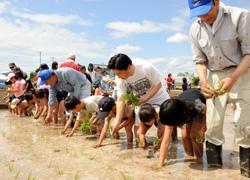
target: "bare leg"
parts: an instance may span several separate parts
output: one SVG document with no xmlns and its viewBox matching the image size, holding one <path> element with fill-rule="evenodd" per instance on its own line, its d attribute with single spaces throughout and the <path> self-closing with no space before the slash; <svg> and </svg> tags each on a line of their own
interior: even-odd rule
<svg viewBox="0 0 250 180">
<path fill-rule="evenodd" d="M 191 125 L 186 124 L 186 126 L 185 124 L 182 128 L 182 138 L 184 149 L 187 155 L 191 156 L 195 155 L 193 153 L 192 141 L 190 135 Z"/>
</svg>

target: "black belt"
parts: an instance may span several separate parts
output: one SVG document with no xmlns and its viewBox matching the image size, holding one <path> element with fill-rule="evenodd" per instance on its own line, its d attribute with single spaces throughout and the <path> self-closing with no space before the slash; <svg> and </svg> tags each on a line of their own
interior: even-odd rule
<svg viewBox="0 0 250 180">
<path fill-rule="evenodd" d="M 238 67 L 233 65 L 231 66 L 226 67 L 222 70 L 224 70 L 232 68 L 236 68 Z"/>
</svg>

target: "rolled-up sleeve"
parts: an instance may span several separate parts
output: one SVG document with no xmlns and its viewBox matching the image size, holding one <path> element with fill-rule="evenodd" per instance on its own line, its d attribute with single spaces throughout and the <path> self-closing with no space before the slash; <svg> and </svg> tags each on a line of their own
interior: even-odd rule
<svg viewBox="0 0 250 180">
<path fill-rule="evenodd" d="M 207 58 L 203 51 L 201 49 L 198 43 L 198 38 L 196 36 L 196 28 L 195 28 L 192 26 L 190 30 L 190 34 L 189 36 L 191 43 L 192 52 L 193 56 L 193 61 L 197 64 L 203 64 L 207 63 Z"/>
<path fill-rule="evenodd" d="M 49 90 L 49 99 L 48 104 L 50 107 L 54 107 L 56 105 L 57 101 L 57 96 L 56 98 L 57 92 L 57 91 L 54 87 L 50 87 Z"/>
<path fill-rule="evenodd" d="M 248 54 L 249 56 L 250 52 L 250 33 L 249 29 L 250 25 L 250 12 L 246 11 L 244 12 L 242 12 L 241 16 L 240 16 L 238 28 L 239 39 L 241 43 L 241 50 L 243 55 L 247 55 Z"/>
</svg>

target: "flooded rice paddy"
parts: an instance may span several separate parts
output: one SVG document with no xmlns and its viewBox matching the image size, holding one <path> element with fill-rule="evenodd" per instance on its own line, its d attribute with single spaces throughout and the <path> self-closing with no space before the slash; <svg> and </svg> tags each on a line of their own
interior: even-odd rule
<svg viewBox="0 0 250 180">
<path fill-rule="evenodd" d="M 137 179 L 135 180 L 165 179 L 169 178 L 174 179 L 224 179 L 231 180 L 248 179 L 240 176 L 238 147 L 234 144 L 233 135 L 232 113 L 229 108 L 226 116 L 224 129 L 225 131 L 226 143 L 223 147 L 223 158 L 224 164 L 222 169 L 208 169 L 206 163 L 205 153 L 203 157 L 203 162 L 196 162 L 194 158 L 185 155 L 181 142 L 180 132 L 178 132 L 178 142 L 171 145 L 168 159 L 165 166 L 161 169 L 157 169 L 156 166 L 158 160 L 159 152 L 156 151 L 153 158 L 147 158 L 147 150 L 138 148 L 134 145 L 129 147 L 126 144 L 125 132 L 121 132 L 121 139 L 117 140 L 105 139 L 104 146 L 98 149 L 92 148 L 95 144 L 96 140 L 95 136 L 84 136 L 79 132 L 69 139 L 59 133 L 63 126 L 44 126 L 39 122 L 28 117 L 23 117 L 19 118 L 5 110 L 0 110 L 0 179 L 37 179 L 44 179 L 48 180 L 63 179 L 67 180 L 76 179 L 82 179 L 93 180 L 98 179 L 117 180 L 122 179 L 126 180 Z M 151 129 L 148 135 L 152 136 L 156 134 L 156 129 Z"/>
</svg>

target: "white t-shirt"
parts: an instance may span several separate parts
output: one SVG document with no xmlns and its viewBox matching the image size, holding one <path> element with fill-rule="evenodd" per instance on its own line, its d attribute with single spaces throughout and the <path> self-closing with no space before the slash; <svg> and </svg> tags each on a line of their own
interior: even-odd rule
<svg viewBox="0 0 250 180">
<path fill-rule="evenodd" d="M 81 120 L 82 119 L 83 121 L 84 117 L 85 115 L 86 117 L 86 111 L 91 114 L 99 111 L 98 105 L 99 101 L 104 97 L 102 96 L 97 95 L 95 96 L 90 96 L 86 98 L 83 99 L 85 103 L 85 107 L 84 109 L 80 109 L 82 110 L 78 113 L 77 120 Z"/>
<path fill-rule="evenodd" d="M 161 83 L 161 81 L 160 76 L 161 78 L 160 72 L 151 64 L 146 64 L 148 63 L 144 64 L 135 64 L 135 70 L 134 74 L 127 79 L 125 80 L 119 78 L 118 77 L 116 81 L 117 85 L 117 93 L 118 97 L 122 96 L 124 94 L 128 91 L 132 91 L 133 92 L 140 97 L 148 93 L 148 92 L 151 88 L 159 83 Z M 145 103 L 154 104 L 160 105 L 166 100 L 170 98 L 168 94 L 164 89 L 162 86 L 157 93 L 150 99 Z"/>
</svg>

